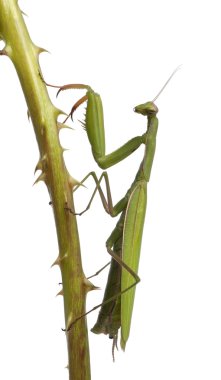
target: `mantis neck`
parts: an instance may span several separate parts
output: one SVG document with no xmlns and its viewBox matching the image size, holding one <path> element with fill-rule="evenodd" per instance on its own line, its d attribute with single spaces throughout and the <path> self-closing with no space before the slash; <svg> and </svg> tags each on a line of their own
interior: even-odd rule
<svg viewBox="0 0 221 380">
<path fill-rule="evenodd" d="M 149 182 L 152 166 L 155 152 L 156 142 L 156 138 L 158 127 L 158 120 L 155 114 L 150 116 L 148 116 L 147 131 L 146 140 L 145 146 L 144 157 L 142 161 L 136 177 L 136 180 L 142 180 L 146 182 Z"/>
</svg>

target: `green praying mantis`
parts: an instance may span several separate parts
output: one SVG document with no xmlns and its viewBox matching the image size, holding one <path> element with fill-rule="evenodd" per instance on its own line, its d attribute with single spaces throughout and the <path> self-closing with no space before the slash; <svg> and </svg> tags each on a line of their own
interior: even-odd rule
<svg viewBox="0 0 221 380">
<path fill-rule="evenodd" d="M 89 313 L 101 307 L 97 321 L 91 331 L 97 334 L 101 333 L 108 334 L 113 340 L 113 359 L 114 357 L 114 348 L 117 347 L 118 331 L 121 327 L 121 348 L 124 350 L 129 337 L 135 293 L 135 286 L 139 282 L 138 269 L 147 202 L 147 185 L 149 181 L 155 152 L 158 123 L 157 115 L 158 109 L 154 102 L 159 96 L 177 70 L 177 68 L 171 75 L 155 98 L 151 101 L 139 105 L 134 108 L 135 112 L 147 117 L 147 131 L 141 136 L 135 137 L 111 154 L 105 155 L 105 139 L 102 102 L 100 96 L 92 90 L 89 86 L 81 84 L 71 84 L 63 86 L 52 86 L 59 88 L 59 92 L 64 90 L 76 88 L 86 89 L 87 93 L 73 106 L 70 113 L 64 122 L 68 119 L 81 104 L 87 101 L 86 115 L 85 122 L 82 122 L 90 142 L 94 159 L 101 168 L 105 169 L 123 160 L 135 151 L 140 145 L 144 143 L 144 155 L 134 180 L 124 197 L 115 205 L 113 206 L 108 175 L 104 171 L 99 179 L 94 172 L 90 172 L 73 191 L 76 191 L 90 175 L 94 178 L 96 186 L 91 198 L 85 210 L 77 215 L 81 215 L 89 209 L 98 189 L 105 211 L 113 217 L 121 214 L 116 226 L 106 242 L 106 248 L 112 258 L 111 262 L 99 270 L 95 275 L 99 273 L 110 264 L 108 279 L 102 303 L 96 306 L 70 323 L 67 328 L 68 332 L 78 320 Z M 100 185 L 104 177 L 106 188 L 107 200 Z M 69 212 L 73 212 L 66 204 L 65 207 Z"/>
</svg>

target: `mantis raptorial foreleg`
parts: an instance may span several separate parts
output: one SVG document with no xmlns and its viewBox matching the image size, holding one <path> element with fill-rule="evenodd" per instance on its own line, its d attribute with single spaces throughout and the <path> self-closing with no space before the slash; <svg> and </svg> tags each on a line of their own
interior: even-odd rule
<svg viewBox="0 0 221 380">
<path fill-rule="evenodd" d="M 93 91 L 91 87 L 87 85 L 81 84 L 70 84 L 61 86 L 53 85 L 47 83 L 42 79 L 47 86 L 53 87 L 59 89 L 57 95 L 62 91 L 73 89 L 86 89 L 87 93 L 75 103 L 70 112 L 64 121 L 64 124 L 70 116 L 72 117 L 74 111 L 83 103 L 87 100 L 86 117 L 85 121 L 82 124 L 86 131 L 88 136 L 89 141 L 91 145 L 93 155 L 95 160 L 99 166 L 103 169 L 108 168 L 118 163 L 127 157 L 140 147 L 140 145 L 145 143 L 145 135 L 137 136 L 133 138 L 127 142 L 122 146 L 110 154 L 106 154 L 105 149 L 105 134 L 104 129 L 103 108 L 101 99 L 99 94 Z"/>
</svg>

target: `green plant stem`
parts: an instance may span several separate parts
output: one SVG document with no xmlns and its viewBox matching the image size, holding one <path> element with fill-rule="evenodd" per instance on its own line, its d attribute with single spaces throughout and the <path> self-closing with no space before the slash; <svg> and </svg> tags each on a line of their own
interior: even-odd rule
<svg viewBox="0 0 221 380">
<path fill-rule="evenodd" d="M 16 0 L 0 0 L 0 39 L 5 40 L 5 47 L 2 52 L 12 60 L 20 81 L 34 128 L 40 152 L 40 158 L 36 168 L 42 172 L 38 180 L 44 181 L 48 189 L 53 207 L 59 247 L 59 255 L 55 263 L 60 265 L 62 276 L 65 318 L 65 324 L 67 329 L 70 323 L 85 312 L 85 301 L 87 292 L 93 289 L 93 285 L 85 278 L 82 267 L 78 231 L 75 216 L 64 207 L 74 208 L 72 192 L 75 182 L 66 169 L 63 157 L 63 150 L 60 144 L 59 137 L 60 126 L 57 122 L 58 115 L 62 113 L 50 101 L 45 85 L 39 76 L 40 68 L 38 62 L 39 55 L 43 50 L 33 44 L 30 38 L 20 10 Z M 90 373 L 89 352 L 86 319 L 81 318 L 66 335 L 68 348 L 70 380 L 90 380 Z M 21 142 L 23 149 L 25 149 L 25 143 Z"/>
</svg>

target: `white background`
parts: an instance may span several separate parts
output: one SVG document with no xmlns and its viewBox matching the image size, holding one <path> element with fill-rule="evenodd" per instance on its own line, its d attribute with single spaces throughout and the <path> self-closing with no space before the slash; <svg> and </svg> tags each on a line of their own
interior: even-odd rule
<svg viewBox="0 0 221 380">
<path fill-rule="evenodd" d="M 182 63 L 182 67 L 157 101 L 159 109 L 159 128 L 156 154 L 148 194 L 148 206 L 139 273 L 142 280 L 137 289 L 131 333 L 125 353 L 116 353 L 116 363 L 112 364 L 111 343 L 107 337 L 90 334 L 92 380 L 106 379 L 191 380 L 220 380 L 221 376 L 221 285 L 221 200 L 221 135 L 220 96 L 221 92 L 220 15 L 218 1 L 143 1 L 102 1 L 98 0 L 24 1 L 19 3 L 29 17 L 25 18 L 33 41 L 49 50 L 51 54 L 42 54 L 40 61 L 45 79 L 54 84 L 77 82 L 89 84 L 101 94 L 104 106 L 107 153 L 118 147 L 133 136 L 144 133 L 147 120 L 131 111 L 135 105 L 152 99 L 176 66 Z M 0 140 L 1 202 L 1 259 L 0 272 L 1 306 L 0 321 L 1 337 L 0 341 L 1 355 L 0 378 L 6 379 L 68 379 L 65 336 L 60 329 L 64 327 L 62 298 L 54 296 L 59 290 L 60 274 L 58 268 L 50 270 L 50 266 L 58 254 L 52 211 L 48 205 L 49 197 L 43 184 L 32 187 L 34 168 L 38 159 L 38 151 L 32 126 L 27 119 L 25 103 L 14 68 L 7 58 L 0 57 L 0 72 L 1 136 Z M 87 276 L 93 273 L 109 260 L 104 244 L 116 221 L 105 215 L 98 197 L 90 211 L 79 219 L 79 225 L 84 268 Z M 101 171 L 94 162 L 86 135 L 77 120 L 83 118 L 81 106 L 74 120 L 74 131 L 67 131 L 61 135 L 62 144 L 71 150 L 64 154 L 71 175 L 80 180 L 91 170 Z M 142 148 L 132 156 L 109 171 L 114 202 L 118 201 L 124 194 L 135 175 L 142 156 Z M 49 90 L 54 103 L 68 112 L 71 106 L 84 92 L 72 91 L 55 98 L 55 90 Z M 93 182 L 87 182 L 88 189 L 81 189 L 76 197 L 76 208 L 81 211 L 92 192 Z M 88 309 L 101 301 L 102 290 L 88 296 Z M 104 288 L 107 272 L 93 280 L 97 286 Z M 89 329 L 96 322 L 96 312 L 88 317 Z"/>
</svg>

